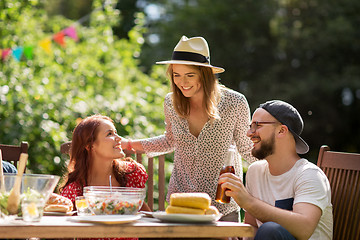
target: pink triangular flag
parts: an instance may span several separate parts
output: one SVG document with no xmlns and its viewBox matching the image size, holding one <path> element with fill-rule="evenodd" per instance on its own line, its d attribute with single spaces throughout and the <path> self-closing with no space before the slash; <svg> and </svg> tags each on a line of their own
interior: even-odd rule
<svg viewBox="0 0 360 240">
<path fill-rule="evenodd" d="M 2 52 L 1 56 L 3 61 L 4 60 L 7 58 L 10 53 L 11 55 L 11 51 L 13 51 L 9 48 L 5 49 L 3 49 Z"/>
<path fill-rule="evenodd" d="M 63 30 L 63 31 L 66 36 L 68 36 L 76 41 L 78 41 L 78 38 L 77 33 L 75 27 L 71 26 Z"/>
<path fill-rule="evenodd" d="M 60 32 L 59 32 L 53 35 L 53 40 L 63 47 L 65 47 L 66 43 L 65 45 L 64 37 L 65 35 L 62 31 Z"/>
<path fill-rule="evenodd" d="M 39 46 L 43 48 L 45 51 L 46 52 L 49 54 L 51 54 L 52 50 L 51 52 L 51 40 L 49 39 L 44 39 L 39 42 Z"/>
</svg>

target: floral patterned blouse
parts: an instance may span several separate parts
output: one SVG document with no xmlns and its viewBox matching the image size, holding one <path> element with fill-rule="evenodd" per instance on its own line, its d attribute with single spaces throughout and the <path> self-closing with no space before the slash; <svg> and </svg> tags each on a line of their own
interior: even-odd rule
<svg viewBox="0 0 360 240">
<path fill-rule="evenodd" d="M 144 188 L 146 182 L 148 178 L 148 176 L 144 167 L 144 166 L 138 163 L 134 162 L 126 162 L 124 163 L 128 164 L 127 168 L 130 172 L 131 171 L 136 167 L 135 171 L 129 174 L 127 174 L 127 182 L 126 187 Z M 66 197 L 69 198 L 73 203 L 75 207 L 75 197 L 78 196 L 82 196 L 83 194 L 83 186 L 82 186 L 77 182 L 73 182 L 64 187 L 64 188 L 61 193 L 61 195 Z M 139 238 L 101 238 L 97 240 L 137 240 Z M 95 240 L 97 239 L 81 239 L 84 240 Z"/>
<path fill-rule="evenodd" d="M 234 166 L 236 174 L 242 178 L 243 174 L 241 157 L 250 163 L 256 160 L 251 154 L 252 143 L 246 135 L 250 121 L 250 112 L 248 103 L 244 95 L 224 87 L 222 88 L 221 98 L 217 108 L 221 118 L 212 122 L 208 121 L 203 127 L 198 137 L 196 137 L 190 133 L 188 123 L 186 119 L 179 117 L 173 106 L 172 97 L 172 93 L 167 94 L 164 101 L 165 129 L 165 134 L 155 137 L 141 140 L 141 143 L 148 157 L 160 155 L 174 151 L 174 166 L 168 187 L 167 202 L 171 193 L 180 192 L 205 192 L 209 194 L 212 199 L 212 205 L 216 206 L 224 216 L 240 208 L 232 198 L 230 204 L 220 204 L 215 201 L 216 190 L 220 171 L 224 163 L 225 156 L 228 150 L 230 145 L 236 145 L 238 154 L 236 154 Z"/>
</svg>

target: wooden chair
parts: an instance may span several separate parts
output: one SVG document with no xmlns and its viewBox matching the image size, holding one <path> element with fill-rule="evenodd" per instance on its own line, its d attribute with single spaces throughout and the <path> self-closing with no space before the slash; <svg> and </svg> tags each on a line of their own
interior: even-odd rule
<svg viewBox="0 0 360 240">
<path fill-rule="evenodd" d="M 317 165 L 322 169 L 328 178 L 331 186 L 331 190 L 332 198 L 334 223 L 333 230 L 333 240 L 342 239 L 360 239 L 360 154 L 339 152 L 330 151 L 330 147 L 323 145 L 320 149 Z"/>
<path fill-rule="evenodd" d="M 17 168 L 18 163 L 20 156 L 21 153 L 28 153 L 28 149 L 29 145 L 27 142 L 21 142 L 19 146 L 15 145 L 10 145 L 0 144 L 0 148 L 2 152 L 2 156 L 3 160 L 10 162 Z"/>
<path fill-rule="evenodd" d="M 165 211 L 165 155 L 161 155 L 157 157 L 159 161 L 158 162 L 158 196 L 154 196 L 154 158 L 147 158 L 147 172 L 149 177 L 147 183 L 147 203 L 151 210 L 154 211 L 154 199 L 158 197 L 158 208 L 157 210 L 161 211 Z M 143 153 L 135 153 L 123 150 L 127 157 L 133 157 L 138 163 L 143 163 Z M 60 149 L 61 153 L 65 154 L 69 154 L 71 145 L 71 141 L 62 144 Z"/>
</svg>

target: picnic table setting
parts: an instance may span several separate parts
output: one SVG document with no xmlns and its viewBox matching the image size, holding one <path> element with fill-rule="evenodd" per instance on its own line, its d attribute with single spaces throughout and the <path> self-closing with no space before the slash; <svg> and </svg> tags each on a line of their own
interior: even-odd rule
<svg viewBox="0 0 360 240">
<path fill-rule="evenodd" d="M 28 154 L 21 154 L 20 161 L 17 174 L 4 174 L 1 170 L 0 183 L 0 207 L 1 211 L 0 226 L 1 236 L 7 238 L 28 238 L 33 237 L 46 238 L 113 237 L 154 237 L 158 238 L 179 237 L 232 237 L 239 236 L 250 237 L 254 235 L 254 229 L 249 224 L 230 222 L 222 222 L 218 221 L 222 216 L 216 208 L 210 205 L 211 199 L 207 193 L 179 193 L 171 195 L 169 206 L 163 211 L 139 211 L 145 200 L 146 188 L 117 187 L 107 186 L 92 186 L 84 187 L 84 196 L 76 198 L 75 207 L 69 199 L 54 192 L 60 177 L 55 175 L 37 174 L 23 174 Z"/>
</svg>

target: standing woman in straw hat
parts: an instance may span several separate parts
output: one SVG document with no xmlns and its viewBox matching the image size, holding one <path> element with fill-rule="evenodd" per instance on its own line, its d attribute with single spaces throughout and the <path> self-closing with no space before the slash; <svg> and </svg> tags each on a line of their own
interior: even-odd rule
<svg viewBox="0 0 360 240">
<path fill-rule="evenodd" d="M 174 151 L 174 167 L 168 188 L 167 201 L 171 193 L 180 192 L 207 192 L 212 199 L 212 205 L 216 206 L 224 216 L 221 220 L 238 222 L 239 216 L 239 208 L 233 200 L 228 204 L 220 204 L 215 201 L 217 183 L 221 169 L 224 163 L 226 153 L 231 145 L 235 145 L 239 154 L 250 163 L 255 160 L 250 153 L 252 144 L 246 134 L 250 120 L 250 111 L 246 98 L 241 94 L 220 85 L 215 74 L 224 72 L 224 68 L 216 67 L 211 65 L 208 45 L 205 39 L 201 37 L 188 38 L 183 36 L 175 48 L 172 56 L 172 60 L 159 62 L 156 64 L 169 64 L 167 73 L 171 80 L 172 92 L 165 96 L 164 107 L 166 130 L 163 135 L 151 138 L 139 140 L 130 140 L 122 139 L 122 148 L 127 149 L 132 149 L 139 152 L 145 152 L 149 158 Z M 242 164 L 240 155 L 236 154 L 234 165 L 236 174 L 242 178 Z"/>
</svg>

